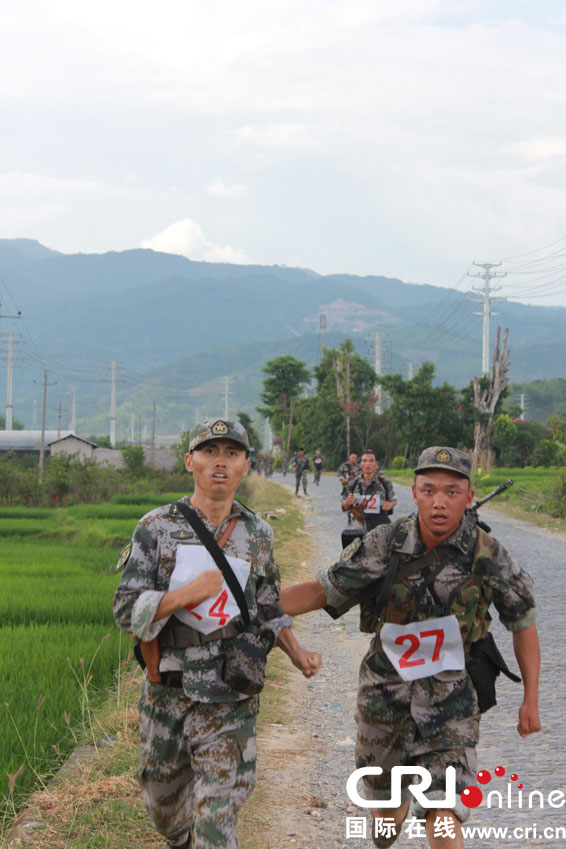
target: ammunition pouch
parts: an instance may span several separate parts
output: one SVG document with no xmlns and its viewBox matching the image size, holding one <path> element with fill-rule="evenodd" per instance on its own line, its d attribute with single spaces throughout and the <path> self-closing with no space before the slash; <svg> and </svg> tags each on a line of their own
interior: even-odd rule
<svg viewBox="0 0 566 849">
<path fill-rule="evenodd" d="M 469 652 L 466 657 L 466 667 L 476 691 L 480 713 L 485 712 L 497 704 L 495 686 L 497 676 L 502 672 L 512 681 L 521 682 L 520 678 L 509 670 L 504 659 L 498 649 L 492 634 L 489 631 L 486 637 L 472 643 Z"/>
</svg>

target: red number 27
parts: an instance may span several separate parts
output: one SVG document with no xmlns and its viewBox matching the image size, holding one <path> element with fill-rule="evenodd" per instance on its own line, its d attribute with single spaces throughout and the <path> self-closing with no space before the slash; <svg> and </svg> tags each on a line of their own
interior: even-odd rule
<svg viewBox="0 0 566 849">
<path fill-rule="evenodd" d="M 425 659 L 421 658 L 412 660 L 408 659 L 420 648 L 420 639 L 416 635 L 410 634 L 401 635 L 395 639 L 395 645 L 401 645 L 407 641 L 411 644 L 401 657 L 399 661 L 400 668 L 405 668 L 420 665 L 425 663 Z M 434 629 L 420 632 L 420 638 L 435 637 L 436 641 L 432 657 L 432 662 L 438 661 L 440 656 L 440 650 L 444 641 L 444 629 Z"/>
</svg>

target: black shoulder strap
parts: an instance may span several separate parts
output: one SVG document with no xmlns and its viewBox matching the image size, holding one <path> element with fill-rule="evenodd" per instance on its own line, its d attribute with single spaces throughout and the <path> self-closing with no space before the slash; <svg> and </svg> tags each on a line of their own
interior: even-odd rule
<svg viewBox="0 0 566 849">
<path fill-rule="evenodd" d="M 217 543 L 212 534 L 206 527 L 194 509 L 180 501 L 175 503 L 178 509 L 184 516 L 216 563 L 223 575 L 240 609 L 243 621 L 247 628 L 250 624 L 249 612 L 244 593 L 237 578 L 228 562 L 224 553 Z"/>
</svg>

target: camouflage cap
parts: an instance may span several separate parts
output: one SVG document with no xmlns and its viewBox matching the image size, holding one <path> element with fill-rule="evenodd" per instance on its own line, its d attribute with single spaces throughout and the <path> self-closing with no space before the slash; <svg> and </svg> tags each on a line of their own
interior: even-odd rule
<svg viewBox="0 0 566 849">
<path fill-rule="evenodd" d="M 227 439 L 237 443 L 244 447 L 249 453 L 250 447 L 247 432 L 239 422 L 220 419 L 209 419 L 197 425 L 192 432 L 188 450 L 190 454 L 197 447 L 207 442 L 218 439 Z"/>
<path fill-rule="evenodd" d="M 415 470 L 415 474 L 430 469 L 436 469 L 450 470 L 459 474 L 471 480 L 471 457 L 463 451 L 451 447 L 433 446 L 424 450 L 420 456 Z"/>
</svg>

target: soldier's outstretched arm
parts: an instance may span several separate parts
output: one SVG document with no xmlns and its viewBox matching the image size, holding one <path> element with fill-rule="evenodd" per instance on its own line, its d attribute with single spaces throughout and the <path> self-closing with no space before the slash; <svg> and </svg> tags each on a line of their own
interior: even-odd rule
<svg viewBox="0 0 566 849">
<path fill-rule="evenodd" d="M 314 610 L 322 609 L 327 602 L 326 595 L 322 586 L 318 581 L 314 580 L 306 582 L 292 585 L 281 590 L 280 604 L 285 614 L 294 616 Z"/>
<path fill-rule="evenodd" d="M 523 737 L 540 730 L 541 724 L 538 707 L 538 687 L 540 667 L 540 649 L 536 624 L 532 623 L 527 628 L 513 632 L 513 645 L 515 654 L 522 676 L 524 687 L 524 699 L 519 711 L 519 722 L 517 726 L 518 733 Z"/>
<path fill-rule="evenodd" d="M 277 638 L 276 643 L 288 656 L 295 667 L 299 669 L 305 677 L 310 677 L 316 674 L 321 665 L 322 660 L 321 655 L 317 652 L 303 649 L 296 639 L 291 629 L 288 627 L 282 629 Z"/>
</svg>

